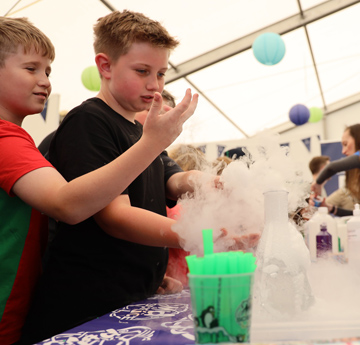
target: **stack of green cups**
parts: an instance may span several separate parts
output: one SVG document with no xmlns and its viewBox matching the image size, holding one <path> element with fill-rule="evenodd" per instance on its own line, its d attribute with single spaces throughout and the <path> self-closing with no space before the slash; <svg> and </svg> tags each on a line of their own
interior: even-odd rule
<svg viewBox="0 0 360 345">
<path fill-rule="evenodd" d="M 204 257 L 198 257 L 194 255 L 187 256 L 186 258 L 189 269 L 189 284 L 191 295 L 192 310 L 194 318 L 196 342 L 200 344 L 213 343 L 227 343 L 250 342 L 250 337 L 249 332 L 250 328 L 251 312 L 251 296 L 254 272 L 256 267 L 255 260 L 257 259 L 250 253 L 245 253 L 240 251 L 213 253 L 213 233 L 212 229 L 203 230 L 204 253 Z"/>
</svg>

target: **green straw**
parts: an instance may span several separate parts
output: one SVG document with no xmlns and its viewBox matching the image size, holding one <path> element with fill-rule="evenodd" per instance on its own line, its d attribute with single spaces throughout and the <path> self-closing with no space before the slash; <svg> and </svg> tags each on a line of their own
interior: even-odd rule
<svg viewBox="0 0 360 345">
<path fill-rule="evenodd" d="M 203 240 L 204 252 L 204 256 L 206 255 L 213 254 L 213 230 L 211 229 L 204 229 L 203 231 L 202 229 Z"/>
<path fill-rule="evenodd" d="M 251 273 L 255 271 L 256 267 L 256 259 L 252 253 L 245 253 L 241 251 L 235 251 L 214 253 L 213 246 L 214 248 L 213 239 L 213 229 L 204 229 L 202 232 L 203 237 L 204 257 L 198 257 L 195 255 L 190 255 L 185 258 L 187 262 L 190 274 L 199 275 L 225 275 L 232 274 Z"/>
</svg>

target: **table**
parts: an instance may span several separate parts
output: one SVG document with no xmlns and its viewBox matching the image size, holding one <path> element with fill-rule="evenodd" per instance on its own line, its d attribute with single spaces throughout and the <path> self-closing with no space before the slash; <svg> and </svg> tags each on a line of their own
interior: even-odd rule
<svg viewBox="0 0 360 345">
<path fill-rule="evenodd" d="M 195 344 L 194 329 L 189 290 L 184 290 L 180 293 L 169 295 L 156 295 L 145 300 L 134 303 L 76 327 L 37 344 L 42 345 L 164 345 L 188 345 Z M 262 341 L 259 335 L 259 324 L 254 320 L 251 334 L 257 342 L 251 344 L 264 345 L 324 345 L 325 343 L 333 345 L 360 345 L 360 327 L 356 327 L 359 321 L 354 322 L 354 327 L 346 327 L 346 337 L 352 337 L 352 339 L 330 340 L 329 339 L 316 341 L 298 339 L 306 339 L 304 334 L 289 341 L 284 339 L 276 341 Z M 296 326 L 295 324 L 283 325 L 272 324 L 270 328 L 261 331 L 268 333 L 268 340 L 272 332 L 278 332 L 276 339 L 280 339 L 286 327 Z M 336 323 L 332 325 L 335 329 L 340 324 Z M 331 334 L 327 331 L 323 334 Z"/>
<path fill-rule="evenodd" d="M 190 294 L 189 290 L 183 290 L 181 293 L 169 295 L 156 295 L 145 300 L 134 303 L 76 327 L 70 330 L 36 344 L 47 345 L 141 345 L 181 345 L 194 344 L 193 322 L 190 299 Z"/>
</svg>

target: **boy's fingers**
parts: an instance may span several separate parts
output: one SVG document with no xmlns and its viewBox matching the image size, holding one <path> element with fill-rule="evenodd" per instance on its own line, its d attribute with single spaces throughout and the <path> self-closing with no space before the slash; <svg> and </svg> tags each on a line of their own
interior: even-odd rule
<svg viewBox="0 0 360 345">
<path fill-rule="evenodd" d="M 191 117 L 194 113 L 196 109 L 198 102 L 198 94 L 194 94 L 190 104 L 187 110 L 183 113 L 182 118 L 183 123 Z"/>
<path fill-rule="evenodd" d="M 162 108 L 162 97 L 160 93 L 156 92 L 154 96 L 154 98 L 152 104 L 148 113 L 147 117 L 153 117 L 159 114 Z"/>
<path fill-rule="evenodd" d="M 176 112 L 174 112 L 174 116 L 178 116 L 178 121 L 182 124 L 189 118 L 193 115 L 197 106 L 198 102 L 198 94 L 191 95 L 191 91 L 189 88 L 186 92 L 185 96 L 181 102 L 176 106 Z"/>
</svg>

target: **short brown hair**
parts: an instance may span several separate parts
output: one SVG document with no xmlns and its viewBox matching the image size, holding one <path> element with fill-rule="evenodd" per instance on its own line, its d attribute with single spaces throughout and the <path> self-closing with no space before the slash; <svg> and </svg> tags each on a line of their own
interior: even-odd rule
<svg viewBox="0 0 360 345">
<path fill-rule="evenodd" d="M 123 12 L 115 11 L 106 16 L 99 18 L 97 22 L 94 26 L 94 49 L 96 54 L 104 53 L 110 57 L 114 61 L 128 52 L 132 44 L 136 42 L 146 42 L 156 47 L 162 48 L 166 48 L 170 50 L 174 49 L 179 43 L 175 38 L 171 36 L 168 32 L 159 22 L 152 20 L 140 13 L 124 10 Z"/>
<path fill-rule="evenodd" d="M 329 161 L 330 161 L 330 157 L 328 156 L 317 156 L 313 158 L 312 158 L 310 162 L 309 163 L 309 168 L 312 174 L 316 174 L 320 172 L 321 168 Z"/>
<path fill-rule="evenodd" d="M 38 53 L 42 53 L 42 55 L 48 57 L 52 62 L 55 57 L 55 49 L 52 43 L 48 37 L 25 18 L 12 18 L 0 16 L 0 67 L 4 67 L 6 58 L 11 54 L 16 53 L 19 46 L 23 46 L 25 54 L 27 53 L 33 48 Z"/>
</svg>

